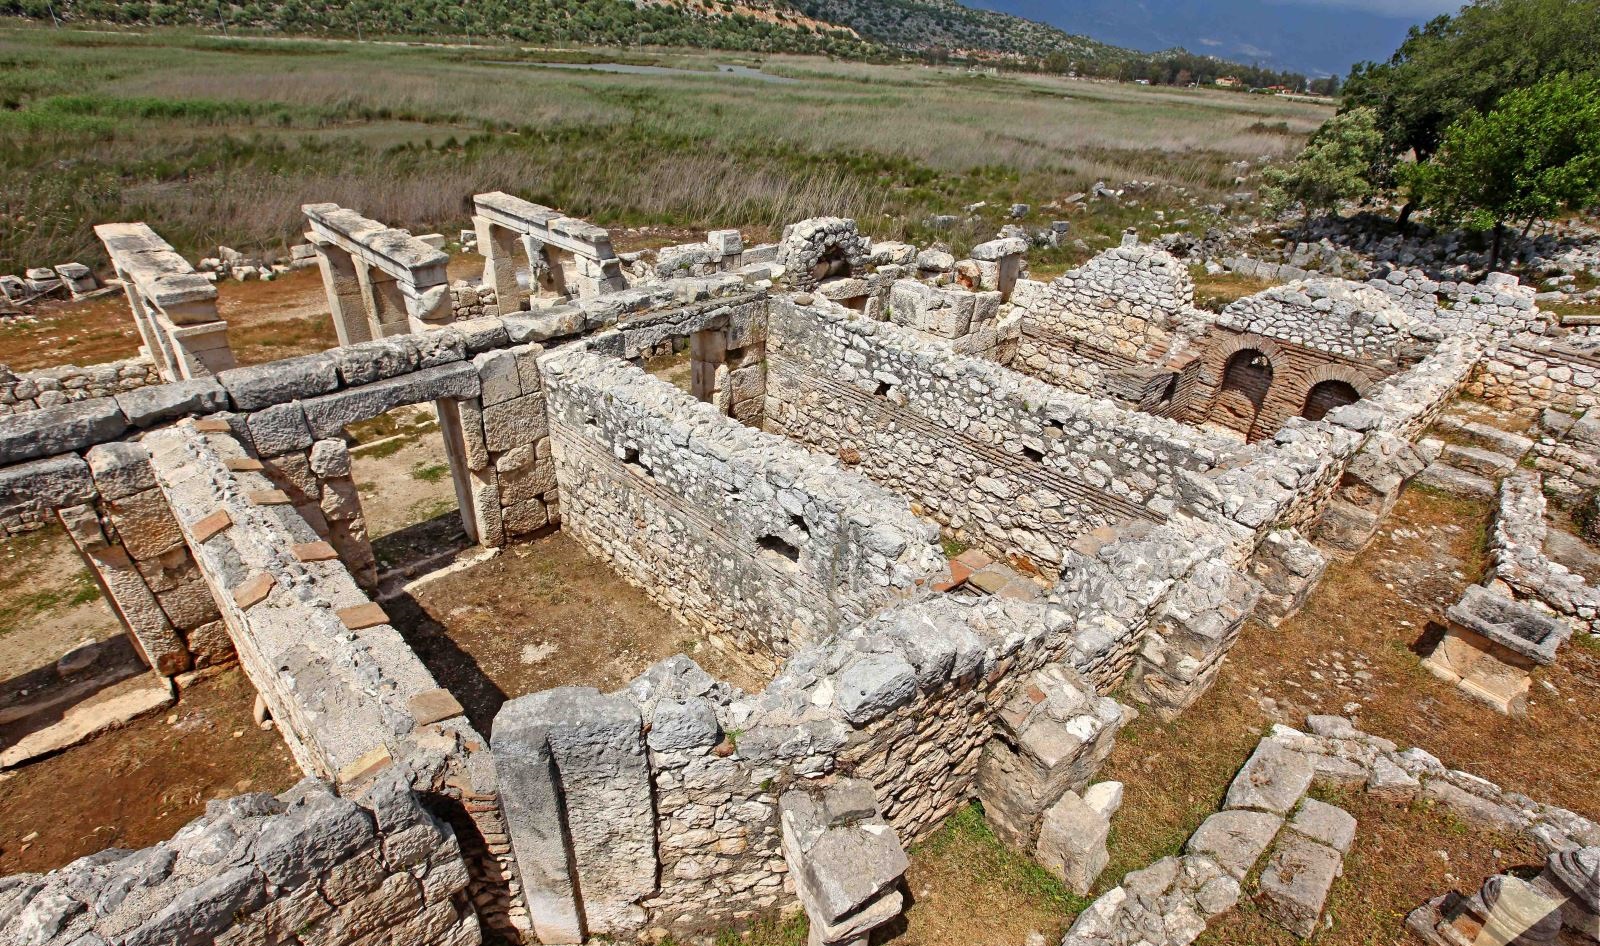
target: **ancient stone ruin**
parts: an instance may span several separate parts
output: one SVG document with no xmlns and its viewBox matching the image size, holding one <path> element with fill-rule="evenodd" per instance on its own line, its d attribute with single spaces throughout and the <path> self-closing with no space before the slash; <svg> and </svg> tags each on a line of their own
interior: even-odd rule
<svg viewBox="0 0 1600 946">
<path fill-rule="evenodd" d="M 211 286 L 142 223 L 100 226 L 159 378 L 48 400 L 16 379 L 0 427 L 0 523 L 9 536 L 61 521 L 126 626 L 130 646 L 160 676 L 237 660 L 306 779 L 290 793 L 219 800 L 170 840 L 140 851 L 104 851 L 49 874 L 0 878 L 0 940 L 21 943 L 479 943 L 486 934 L 550 944 L 688 934 L 786 907 L 805 910 L 814 944 L 857 944 L 902 912 L 906 849 L 962 804 L 981 798 L 1000 838 L 1086 893 L 1102 869 L 1121 787 L 1095 778 L 1133 706 L 1171 720 L 1203 696 L 1252 613 L 1275 625 L 1300 608 L 1328 560 L 1363 548 L 1408 481 L 1444 455 L 1422 437 L 1463 390 L 1508 405 L 1584 410 L 1596 405 L 1600 363 L 1586 348 L 1367 286 L 1322 278 L 1270 289 L 1213 313 L 1195 307 L 1189 271 L 1168 253 L 1130 240 L 1049 283 L 1029 278 L 1023 240 L 983 242 L 969 256 L 872 240 L 847 219 L 795 222 L 775 245 L 747 246 L 736 230 L 644 257 L 616 254 L 604 229 L 500 192 L 474 198 L 475 235 L 486 261 L 482 287 L 450 287 L 438 248 L 331 203 L 304 207 L 340 347 L 267 364 L 235 367 Z M 467 535 L 491 548 L 560 528 L 762 685 L 742 690 L 679 655 L 610 694 L 582 685 L 512 695 L 487 727 L 477 725 L 390 622 L 343 433 L 406 404 L 432 406 Z M 1189 943 L 1251 883 L 1289 930 L 1310 933 L 1357 828 L 1348 813 L 1306 796 L 1315 779 L 1445 799 L 1485 791 L 1429 759 L 1324 720 L 1267 739 L 1183 853 L 1134 873 L 1081 917 L 1067 943 L 1129 943 L 1154 910 L 1173 944 Z M 1546 661 L 1593 605 L 1540 605 L 1524 568 L 1452 611 L 1452 637 L 1432 663 L 1514 702 L 1517 684 L 1485 685 L 1484 662 Z M 1554 851 L 1600 843 L 1600 830 L 1569 812 L 1540 807 L 1524 825 Z M 692 366 L 686 390 L 643 371 L 645 357 L 686 349 Z M 1497 281 L 1485 293 L 1537 324 L 1530 290 Z M 8 749 L 7 767 L 50 749 Z"/>
</svg>

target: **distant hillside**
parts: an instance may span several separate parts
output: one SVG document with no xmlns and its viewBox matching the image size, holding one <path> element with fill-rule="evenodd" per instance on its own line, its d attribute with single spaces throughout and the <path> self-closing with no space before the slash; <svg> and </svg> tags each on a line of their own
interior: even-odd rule
<svg viewBox="0 0 1600 946">
<path fill-rule="evenodd" d="M 991 10 L 971 8 L 951 0 L 791 0 L 793 6 L 812 18 L 850 27 L 855 33 L 891 47 L 922 52 L 940 49 L 953 52 L 1005 54 L 1042 59 L 1054 53 L 1091 62 L 1112 62 L 1144 57 L 1138 53 L 1069 33 L 1050 25 Z"/>
<path fill-rule="evenodd" d="M 952 0 L 501 0 L 474 0 L 470 3 L 440 3 L 435 0 L 255 0 L 245 3 L 211 0 L 54 0 L 53 13 L 69 23 L 190 26 L 208 30 L 235 29 L 364 38 L 405 37 L 498 39 L 531 44 L 684 46 L 762 52 L 820 53 L 847 58 L 886 58 L 907 53 L 1010 61 L 1016 65 L 1185 84 L 1232 72 L 1257 85 L 1275 84 L 1284 78 L 1209 59 L 1137 52 L 1009 14 L 969 7 Z M 47 19 L 52 8 L 37 0 L 0 0 L 0 13 Z M 1023 7 L 1029 0 L 1005 0 Z"/>
<path fill-rule="evenodd" d="M 1067 29 L 1088 33 L 1106 42 L 1148 51 L 1177 47 L 1237 61 L 1316 74 L 1344 74 L 1360 60 L 1384 60 L 1400 44 L 1410 26 L 1423 22 L 1431 14 L 1453 10 L 1462 0 L 1416 0 L 1379 12 L 1370 5 L 1252 0 L 973 0 L 979 5 L 1023 17 L 1034 17 Z"/>
<path fill-rule="evenodd" d="M 671 2 L 612 0 L 474 0 L 468 3 L 440 3 L 433 0 L 255 0 L 245 3 L 210 0 L 54 0 L 54 13 L 67 22 L 185 26 L 276 31 L 300 35 L 333 35 L 349 37 L 407 37 L 500 39 L 526 43 L 619 46 L 642 45 L 678 46 L 766 52 L 798 52 L 860 57 L 886 52 L 856 36 L 851 30 L 812 20 L 784 0 L 678 0 Z M 49 20 L 49 7 L 36 0 L 0 0 L 0 13 Z"/>
</svg>

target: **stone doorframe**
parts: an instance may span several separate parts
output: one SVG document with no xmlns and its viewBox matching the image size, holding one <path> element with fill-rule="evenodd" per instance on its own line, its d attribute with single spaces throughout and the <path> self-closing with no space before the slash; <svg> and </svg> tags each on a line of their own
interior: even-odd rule
<svg viewBox="0 0 1600 946">
<path fill-rule="evenodd" d="M 308 225 L 307 240 L 315 246 L 339 345 L 433 329 L 454 320 L 446 270 L 448 255 L 403 230 L 391 228 L 330 202 L 303 205 Z"/>
<path fill-rule="evenodd" d="M 607 230 L 585 221 L 565 216 L 558 211 L 499 191 L 474 196 L 474 223 L 485 262 L 484 284 L 494 286 L 501 315 L 524 310 L 530 298 L 585 298 L 618 291 L 627 287 Z M 530 285 L 524 288 L 517 279 L 519 250 L 528 264 Z"/>
<path fill-rule="evenodd" d="M 95 226 L 95 232 L 105 246 L 117 277 L 121 279 L 142 341 L 164 382 L 207 377 L 232 367 L 236 364 L 227 335 L 227 323 L 218 317 L 216 288 L 145 223 L 114 223 Z"/>
</svg>

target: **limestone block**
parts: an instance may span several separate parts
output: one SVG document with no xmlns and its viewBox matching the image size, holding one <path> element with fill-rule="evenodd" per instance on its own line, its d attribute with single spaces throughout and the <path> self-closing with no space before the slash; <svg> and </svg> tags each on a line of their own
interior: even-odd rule
<svg viewBox="0 0 1600 946">
<path fill-rule="evenodd" d="M 106 503 L 107 513 L 129 553 L 135 559 L 144 560 L 156 558 L 183 543 L 183 535 L 160 489 L 153 488 L 130 494 Z"/>
<path fill-rule="evenodd" d="M 1225 870 L 1236 879 L 1243 880 L 1277 834 L 1284 822 L 1283 818 L 1267 812 L 1240 810 L 1228 810 L 1211 815 L 1190 837 L 1185 846 L 1186 851 L 1211 857 Z"/>
<path fill-rule="evenodd" d="M 342 439 L 336 437 L 317 441 L 313 444 L 309 456 L 310 469 L 321 479 L 349 477 L 351 471 L 351 458 L 348 448 Z"/>
<path fill-rule="evenodd" d="M 347 386 L 358 386 L 412 372 L 417 369 L 419 358 L 415 343 L 410 336 L 397 336 L 338 347 L 326 353 L 333 361 L 343 384 Z"/>
<path fill-rule="evenodd" d="M 1290 823 L 1291 828 L 1310 839 L 1332 848 L 1342 854 L 1347 853 L 1355 837 L 1356 821 L 1349 813 L 1335 806 L 1308 797 Z"/>
<path fill-rule="evenodd" d="M 488 450 L 497 453 L 523 444 L 532 443 L 550 434 L 545 399 L 540 393 L 518 397 L 492 406 L 485 405 L 483 412 L 484 440 Z"/>
<path fill-rule="evenodd" d="M 1069 889 L 1080 896 L 1086 895 L 1110 859 L 1106 844 L 1111 822 L 1106 815 L 1085 803 L 1076 793 L 1068 791 L 1045 812 L 1042 819 L 1035 856 L 1039 863 L 1064 881 Z"/>
<path fill-rule="evenodd" d="M 270 457 L 310 447 L 314 441 L 300 401 L 291 401 L 286 403 L 274 405 L 249 413 L 246 422 L 250 436 L 259 454 L 264 457 Z"/>
<path fill-rule="evenodd" d="M 828 786 L 798 785 L 779 798 L 783 853 L 803 907 L 814 922 L 830 926 L 862 909 L 899 881 L 909 862 L 893 830 L 883 819 L 870 784 L 858 780 L 842 779 Z"/>
<path fill-rule="evenodd" d="M 1263 869 L 1259 882 L 1264 913 L 1300 937 L 1311 937 L 1317 930 L 1329 891 L 1342 870 L 1342 856 L 1338 851 L 1309 839 L 1296 832 L 1282 832 Z"/>
<path fill-rule="evenodd" d="M 182 417 L 207 414 L 229 409 L 228 395 L 214 378 L 196 378 L 136 389 L 115 395 L 116 404 L 133 427 L 148 427 Z"/>
<path fill-rule="evenodd" d="M 1262 741 L 1230 785 L 1225 802 L 1226 807 L 1232 809 L 1254 809 L 1285 816 L 1294 809 L 1309 787 L 1315 773 L 1314 764 L 1306 755 L 1291 748 L 1279 740 L 1269 738 Z"/>
<path fill-rule="evenodd" d="M 339 387 L 338 364 L 328 354 L 313 354 L 257 365 L 230 369 L 219 374 L 217 379 L 227 391 L 238 410 L 255 411 L 273 405 L 326 393 Z"/>
<path fill-rule="evenodd" d="M 102 500 L 117 500 L 135 493 L 156 488 L 156 482 L 147 449 L 140 444 L 128 442 L 115 442 L 98 445 L 84 454 Z"/>
<path fill-rule="evenodd" d="M 564 687 L 508 701 L 495 718 L 492 742 L 502 804 L 535 931 L 544 943 L 579 943 L 586 934 L 621 933 L 637 928 L 645 918 L 637 903 L 656 889 L 655 819 L 639 709 L 623 695 L 604 696 L 590 688 Z"/>
<path fill-rule="evenodd" d="M 77 451 L 114 439 L 127 429 L 127 420 L 113 398 L 101 396 L 24 413 L 0 416 L 0 465 L 10 465 L 33 459 Z"/>
<path fill-rule="evenodd" d="M 397 407 L 433 400 L 475 398 L 479 392 L 478 374 L 470 363 L 453 362 L 302 401 L 311 432 L 316 439 L 337 437 L 350 424 L 376 417 Z"/>
</svg>

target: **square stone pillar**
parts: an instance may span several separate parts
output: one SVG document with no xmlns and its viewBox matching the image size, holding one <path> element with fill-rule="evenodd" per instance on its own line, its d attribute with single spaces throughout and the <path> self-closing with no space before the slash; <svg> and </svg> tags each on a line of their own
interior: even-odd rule
<svg viewBox="0 0 1600 946">
<path fill-rule="evenodd" d="M 365 298 L 355 263 L 350 253 L 330 242 L 313 240 L 339 345 L 344 346 L 371 340 L 372 332 L 366 309 Z"/>
<path fill-rule="evenodd" d="M 227 334 L 227 322 L 216 321 L 197 325 L 171 326 L 166 334 L 171 346 L 170 351 L 180 378 L 189 379 L 208 377 L 237 366 Z"/>
<path fill-rule="evenodd" d="M 519 244 L 526 241 L 518 234 L 481 216 L 474 216 L 473 220 L 478 237 L 478 247 L 485 259 L 484 284 L 495 288 L 499 310 L 503 314 L 521 311 L 529 293 L 518 284 L 516 257 Z"/>
<path fill-rule="evenodd" d="M 376 339 L 411 333 L 410 316 L 405 296 L 398 282 L 394 277 L 358 260 L 356 270 L 364 301 L 372 337 Z"/>
<path fill-rule="evenodd" d="M 142 342 L 151 359 L 155 363 L 163 381 L 171 381 L 180 379 L 174 370 L 169 355 L 153 325 L 148 308 L 133 280 L 119 267 L 114 266 L 118 278 L 122 280 L 131 311 Z"/>
<path fill-rule="evenodd" d="M 535 933 L 544 944 L 581 943 L 587 936 L 606 935 L 626 939 L 643 925 L 646 916 L 638 902 L 656 892 L 658 864 L 655 813 L 640 708 L 622 694 L 604 695 L 588 687 L 563 687 L 516 699 L 503 705 L 494 722 L 491 742 L 502 806 Z"/>
</svg>

